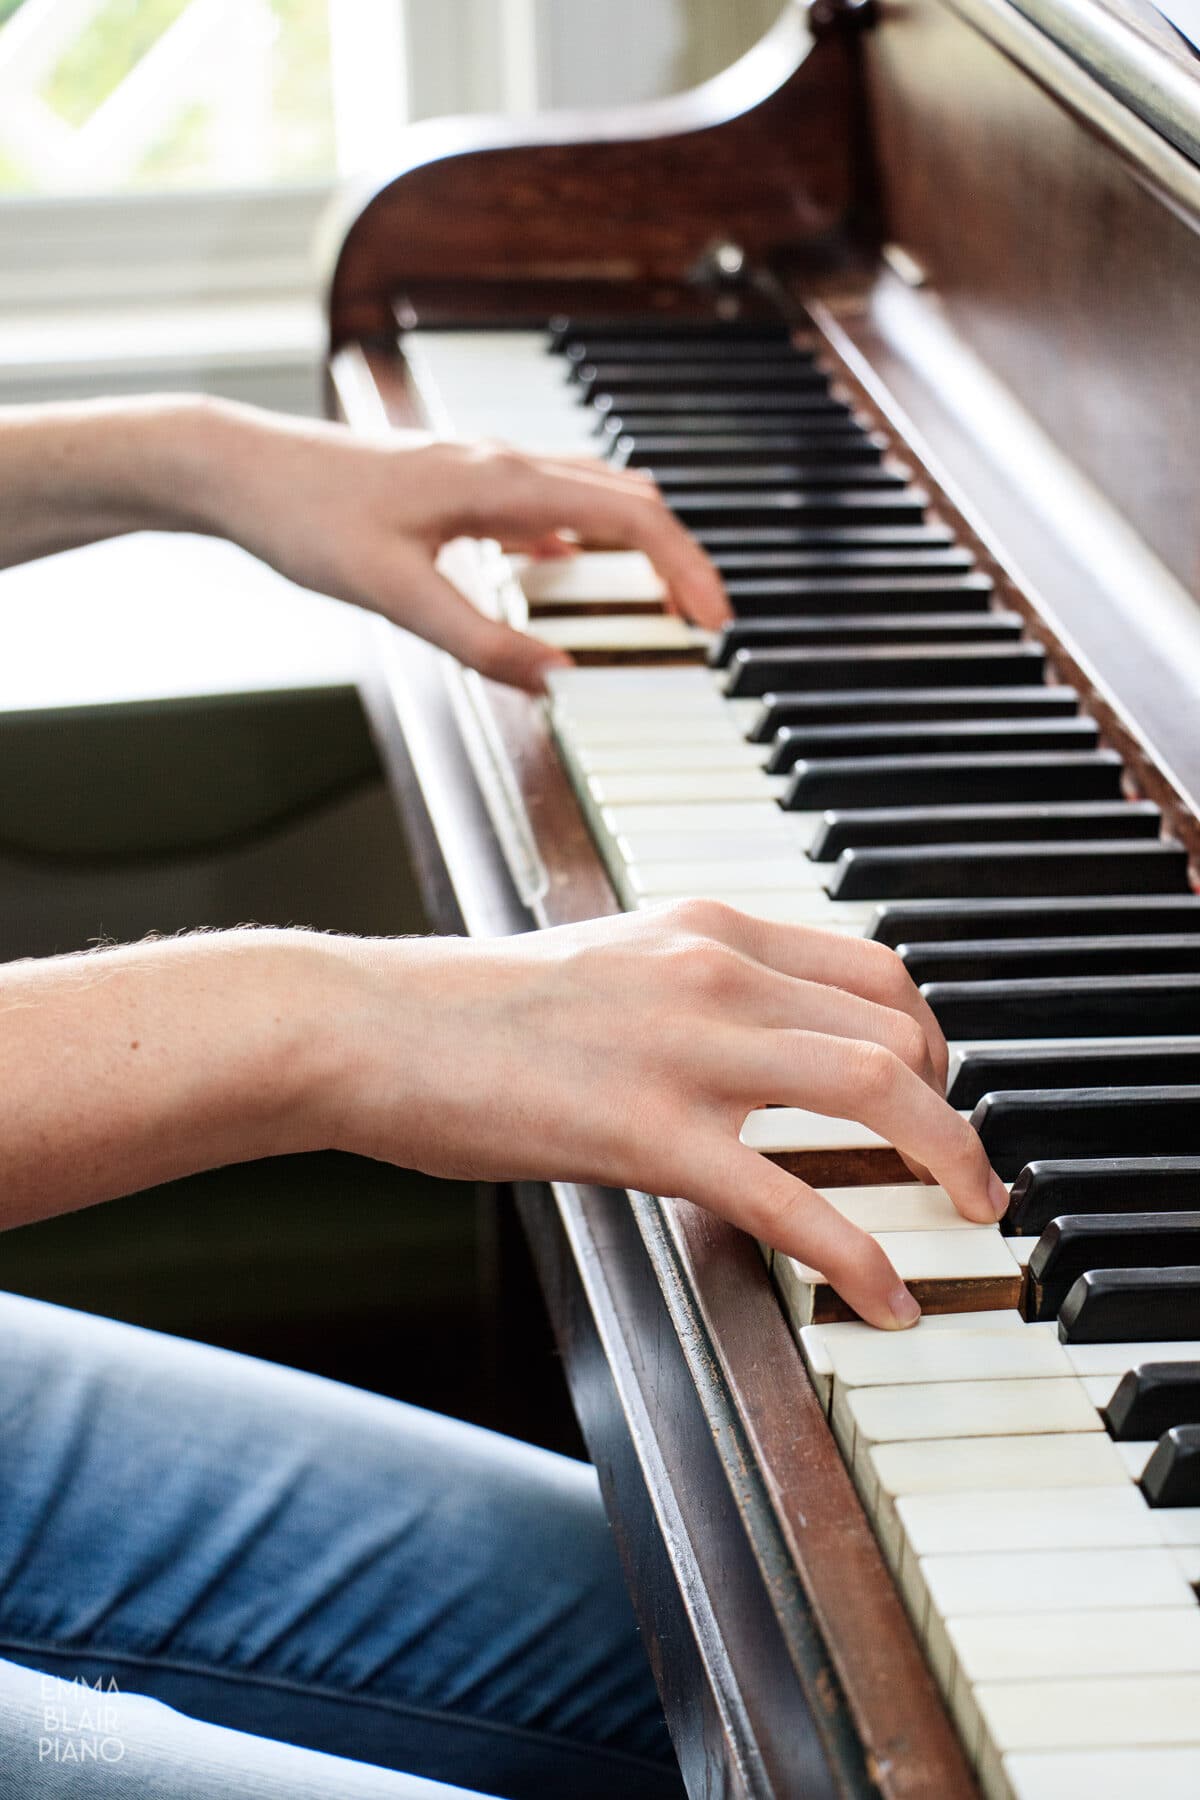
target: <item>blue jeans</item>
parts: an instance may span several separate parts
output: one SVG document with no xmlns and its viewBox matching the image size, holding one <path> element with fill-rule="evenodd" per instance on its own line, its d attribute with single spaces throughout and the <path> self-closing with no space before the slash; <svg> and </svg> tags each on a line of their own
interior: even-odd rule
<svg viewBox="0 0 1200 1800">
<path fill-rule="evenodd" d="M 681 1796 L 681 1785 L 591 1468 L 490 1433 L 304 1374 L 28 1300 L 0 1295 L 0 1797 L 153 1796 L 162 1800 L 446 1800 L 461 1788 L 522 1800 Z"/>
</svg>

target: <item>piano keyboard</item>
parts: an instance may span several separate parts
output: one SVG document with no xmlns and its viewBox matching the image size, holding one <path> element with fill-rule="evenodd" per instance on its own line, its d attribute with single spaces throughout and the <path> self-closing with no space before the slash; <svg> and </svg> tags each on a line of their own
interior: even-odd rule
<svg viewBox="0 0 1200 1800">
<path fill-rule="evenodd" d="M 438 428 L 645 467 L 723 571 L 736 618 L 712 640 L 664 614 L 662 585 L 643 557 L 611 552 L 516 569 L 528 625 L 594 664 L 552 674 L 549 723 L 619 898 L 630 909 L 704 895 L 762 915 L 875 938 L 898 949 L 952 1045 L 947 1099 L 972 1119 L 1012 1197 L 999 1227 L 964 1222 L 941 1189 L 916 1185 L 890 1146 L 860 1125 L 777 1107 L 750 1115 L 743 1138 L 821 1188 L 831 1203 L 879 1240 L 926 1310 L 913 1332 L 885 1336 L 847 1318 L 819 1272 L 778 1254 L 767 1258 L 817 1392 L 988 1799 L 1063 1800 L 1200 1794 L 1200 916 L 1183 848 L 1169 839 L 1155 805 L 1128 797 L 1121 761 L 930 504 L 886 439 L 838 390 L 818 354 L 775 327 L 636 330 L 559 323 L 551 333 L 411 332 L 404 351 Z"/>
</svg>

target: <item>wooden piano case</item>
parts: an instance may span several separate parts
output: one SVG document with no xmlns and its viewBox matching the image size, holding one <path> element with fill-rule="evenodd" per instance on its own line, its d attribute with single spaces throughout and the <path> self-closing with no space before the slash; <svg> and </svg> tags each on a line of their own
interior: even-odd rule
<svg viewBox="0 0 1200 1800">
<path fill-rule="evenodd" d="M 401 166 L 344 211 L 330 280 L 330 407 L 363 431 L 421 421 L 397 345 L 397 321 L 520 326 L 560 313 L 609 316 L 783 306 L 821 330 L 846 388 L 905 447 L 936 507 L 1033 621 L 1060 672 L 1083 687 L 1105 733 L 1192 848 L 1200 851 L 1200 612 L 1187 589 L 1200 573 L 1200 361 L 1192 353 L 1192 300 L 1200 273 L 1200 110 L 1185 57 L 1151 13 L 1092 11 L 1081 27 L 1071 0 L 818 0 L 788 7 L 767 40 L 715 83 L 679 99 L 606 115 L 440 123 L 408 132 Z M 686 1203 L 560 1185 L 519 1196 L 583 1433 L 596 1464 L 690 1794 L 705 1797 L 867 1795 L 953 1800 L 975 1786 L 752 1243 Z M 450 670 L 443 657 L 387 627 L 367 697 L 439 928 L 515 932 L 617 910 L 613 896 L 535 702 Z"/>
</svg>

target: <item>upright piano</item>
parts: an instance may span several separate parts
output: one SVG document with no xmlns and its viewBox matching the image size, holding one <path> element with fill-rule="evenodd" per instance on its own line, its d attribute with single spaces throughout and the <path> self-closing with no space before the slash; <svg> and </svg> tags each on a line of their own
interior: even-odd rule
<svg viewBox="0 0 1200 1800">
<path fill-rule="evenodd" d="M 377 642 L 369 704 L 440 929 L 520 932 L 695 894 L 897 946 L 952 1042 L 949 1102 L 971 1115 L 1013 1197 L 1001 1227 L 967 1227 L 869 1131 L 780 1108 L 750 1116 L 745 1135 L 879 1235 L 924 1302 L 923 1322 L 899 1339 L 849 1321 L 817 1272 L 770 1253 L 682 1200 L 561 1185 L 520 1191 L 521 1211 L 691 1795 L 1043 1800 L 1200 1794 L 1200 745 L 1200 86 L 1191 50 L 1143 0 L 812 0 L 788 5 L 768 38 L 704 89 L 634 110 L 416 126 L 386 179 L 346 205 L 330 275 L 329 407 L 366 433 L 412 424 L 645 467 L 724 572 L 737 617 L 712 639 L 666 615 L 653 570 L 627 552 L 528 569 L 486 544 L 454 547 L 454 572 L 478 601 L 576 653 L 545 703 L 501 689 L 387 626 Z"/>
</svg>

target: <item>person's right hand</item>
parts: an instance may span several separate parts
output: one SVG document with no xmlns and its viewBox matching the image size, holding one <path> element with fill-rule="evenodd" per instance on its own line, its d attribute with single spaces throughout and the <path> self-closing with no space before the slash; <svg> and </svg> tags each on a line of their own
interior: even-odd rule
<svg viewBox="0 0 1200 1800">
<path fill-rule="evenodd" d="M 440 1175 L 494 1179 L 536 1178 L 587 1181 L 688 1198 L 821 1271 L 862 1318 L 885 1328 L 913 1324 L 918 1310 L 881 1247 L 812 1189 L 739 1142 L 748 1112 L 776 1103 L 861 1121 L 940 1181 L 965 1218 L 992 1223 L 1008 1202 L 977 1135 L 945 1099 L 946 1047 L 933 1016 L 892 950 L 859 939 L 758 920 L 711 901 L 693 902 L 504 940 L 333 941 L 355 967 L 349 1011 L 343 988 L 332 1140 L 336 1146 Z"/>
</svg>

